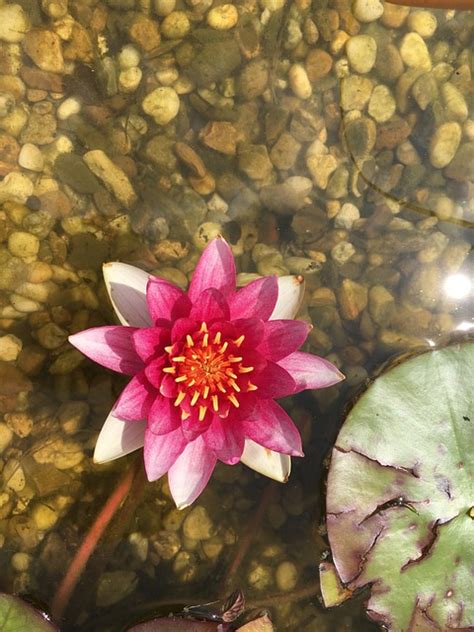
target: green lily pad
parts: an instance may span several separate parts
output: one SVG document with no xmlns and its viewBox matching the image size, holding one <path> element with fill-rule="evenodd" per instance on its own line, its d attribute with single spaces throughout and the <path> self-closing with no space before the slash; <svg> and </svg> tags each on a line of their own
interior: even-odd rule
<svg viewBox="0 0 474 632">
<path fill-rule="evenodd" d="M 57 632 L 57 628 L 48 621 L 43 614 L 37 611 L 19 598 L 5 594 L 0 594 L 0 632 Z"/>
<path fill-rule="evenodd" d="M 472 451 L 474 432 L 474 344 L 472 340 L 421 354 L 387 370 L 372 383 L 352 408 L 340 432 L 332 453 L 327 492 L 327 529 L 335 566 L 344 585 L 351 591 L 371 584 L 371 593 L 367 605 L 368 615 L 394 631 L 413 631 L 473 629 L 474 623 L 474 515 L 473 460 Z"/>
</svg>

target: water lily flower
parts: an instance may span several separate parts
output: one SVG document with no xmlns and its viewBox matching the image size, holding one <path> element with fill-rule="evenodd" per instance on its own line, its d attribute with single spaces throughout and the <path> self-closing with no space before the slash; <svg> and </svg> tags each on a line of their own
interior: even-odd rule
<svg viewBox="0 0 474 632">
<path fill-rule="evenodd" d="M 289 477 L 291 456 L 302 456 L 301 438 L 295 424 L 275 399 L 308 389 L 328 387 L 344 378 L 337 368 L 324 359 L 298 350 L 311 328 L 307 323 L 293 319 L 301 302 L 305 286 L 301 277 L 262 277 L 237 291 L 235 264 L 230 248 L 223 238 L 217 238 L 209 243 L 198 262 L 187 292 L 166 281 L 127 264 L 110 262 L 104 266 L 104 277 L 111 301 L 122 325 L 97 327 L 70 336 L 69 341 L 89 358 L 107 368 L 132 377 L 116 402 L 99 435 L 93 459 L 100 464 L 144 447 L 144 461 L 148 480 L 153 481 L 167 473 L 171 493 L 178 507 L 183 508 L 192 503 L 204 489 L 218 460 L 231 465 L 241 461 L 255 470 L 277 480 L 284 481 Z"/>
</svg>

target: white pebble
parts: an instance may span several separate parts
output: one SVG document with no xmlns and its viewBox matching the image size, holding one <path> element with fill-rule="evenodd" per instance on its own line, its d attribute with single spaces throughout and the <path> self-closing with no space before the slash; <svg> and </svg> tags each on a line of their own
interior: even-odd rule
<svg viewBox="0 0 474 632">
<path fill-rule="evenodd" d="M 404 63 L 411 68 L 418 68 L 427 71 L 431 70 L 432 64 L 429 52 L 425 42 L 419 34 L 414 32 L 410 32 L 403 37 L 400 48 L 400 54 Z"/>
<path fill-rule="evenodd" d="M 312 93 L 312 87 L 305 69 L 301 64 L 293 64 L 290 68 L 288 73 L 290 86 L 294 94 L 301 99 L 307 99 L 311 97 Z"/>
<path fill-rule="evenodd" d="M 121 71 L 119 75 L 119 85 L 121 92 L 128 93 L 132 93 L 136 91 L 141 81 L 142 77 L 142 72 L 139 67 L 135 66 Z"/>
<path fill-rule="evenodd" d="M 353 70 L 362 74 L 368 73 L 373 67 L 376 61 L 377 47 L 376 41 L 373 37 L 366 35 L 356 35 L 348 40 L 346 44 L 346 50 L 347 56 Z"/>
<path fill-rule="evenodd" d="M 73 97 L 69 97 L 63 101 L 60 105 L 57 110 L 57 115 L 58 119 L 63 120 L 67 120 L 71 116 L 80 112 L 81 108 L 81 103 L 77 98 Z"/>
<path fill-rule="evenodd" d="M 178 113 L 180 105 L 179 97 L 174 89 L 170 87 L 161 87 L 155 89 L 144 98 L 142 102 L 142 107 L 145 113 L 153 117 L 155 121 L 158 125 L 165 125 L 171 121 Z"/>
<path fill-rule="evenodd" d="M 451 162 L 460 144 L 462 132 L 461 127 L 457 122 L 451 122 L 441 124 L 436 130 L 430 144 L 429 154 L 431 163 L 433 167 L 441 169 L 445 167 Z"/>
<path fill-rule="evenodd" d="M 355 222 L 360 218 L 360 214 L 359 210 L 356 206 L 351 203 L 345 203 L 341 208 L 337 214 L 335 220 L 335 226 L 342 229 L 350 230 Z"/>
<path fill-rule="evenodd" d="M 43 156 L 41 150 L 37 146 L 30 143 L 25 143 L 21 148 L 18 158 L 18 162 L 20 166 L 26 169 L 37 172 L 42 172 L 44 165 L 44 161 Z"/>
<path fill-rule="evenodd" d="M 297 583 L 298 577 L 298 571 L 295 565 L 292 562 L 286 561 L 279 564 L 276 570 L 276 583 L 279 589 L 286 592 L 294 589 Z"/>
<path fill-rule="evenodd" d="M 352 7 L 354 15 L 356 19 L 362 22 L 371 22 L 377 20 L 383 14 L 384 10 L 383 4 L 378 0 L 355 0 Z"/>
<path fill-rule="evenodd" d="M 175 68 L 166 68 L 156 72 L 155 76 L 162 86 L 172 86 L 179 78 L 179 71 Z"/>
<path fill-rule="evenodd" d="M 434 14 L 428 11 L 421 10 L 419 11 L 415 11 L 409 14 L 407 22 L 409 29 L 419 34 L 424 39 L 430 38 L 435 32 L 437 27 L 437 20 Z"/>
<path fill-rule="evenodd" d="M 234 27 L 238 21 L 238 12 L 236 8 L 233 4 L 223 4 L 212 8 L 207 15 L 207 22 L 210 27 L 217 30 L 228 30 Z"/>
<path fill-rule="evenodd" d="M 126 70 L 134 67 L 139 65 L 140 61 L 140 54 L 134 46 L 130 45 L 127 45 L 123 47 L 118 56 L 118 62 L 121 70 Z"/>
<path fill-rule="evenodd" d="M 22 7 L 17 4 L 11 4 L 0 7 L 0 40 L 12 43 L 20 42 L 24 37 L 29 28 L 27 17 Z"/>
<path fill-rule="evenodd" d="M 176 5 L 176 0 L 155 0 L 154 5 L 155 13 L 159 16 L 163 17 L 169 15 L 174 9 Z"/>
<path fill-rule="evenodd" d="M 23 258 L 35 257 L 39 251 L 40 243 L 37 236 L 27 232 L 21 231 L 15 231 L 10 234 L 8 240 L 8 249 L 13 256 L 17 256 Z"/>
<path fill-rule="evenodd" d="M 332 248 L 331 252 L 331 256 L 335 263 L 340 266 L 344 265 L 355 253 L 355 248 L 350 242 L 342 241 Z"/>
<path fill-rule="evenodd" d="M 368 111 L 375 121 L 382 123 L 387 121 L 394 115 L 396 108 L 396 102 L 389 88 L 382 84 L 380 84 L 375 87 L 369 100 Z"/>
<path fill-rule="evenodd" d="M 169 39 L 180 39 L 186 36 L 190 29 L 191 25 L 189 19 L 184 11 L 172 11 L 163 21 L 161 25 L 161 32 L 163 36 Z"/>
</svg>

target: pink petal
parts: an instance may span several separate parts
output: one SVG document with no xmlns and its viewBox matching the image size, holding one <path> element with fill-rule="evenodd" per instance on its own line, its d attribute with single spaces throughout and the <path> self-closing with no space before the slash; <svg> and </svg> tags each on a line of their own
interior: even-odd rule
<svg viewBox="0 0 474 632">
<path fill-rule="evenodd" d="M 198 299 L 200 294 L 205 290 L 209 288 L 214 288 L 222 292 L 225 297 L 229 296 L 235 289 L 235 279 L 236 275 L 234 259 L 230 248 L 225 240 L 221 238 L 217 238 L 210 242 L 203 252 L 196 267 L 191 280 L 188 292 L 190 299 L 194 304 Z"/>
<path fill-rule="evenodd" d="M 130 325 L 136 327 L 146 327 L 152 324 L 146 301 L 146 288 L 150 275 L 146 272 L 138 268 L 127 264 L 116 262 L 110 262 L 103 265 L 103 272 L 105 284 L 114 309 L 120 321 L 124 325 Z"/>
<path fill-rule="evenodd" d="M 207 431 L 202 436 L 208 448 L 214 451 L 218 459 L 225 463 L 232 465 L 238 463 L 242 454 L 244 447 L 244 437 L 237 425 L 228 422 L 228 420 L 222 420 L 219 416 L 214 415 L 212 422 Z"/>
<path fill-rule="evenodd" d="M 233 295 L 229 301 L 231 313 L 231 319 L 250 318 L 258 318 L 262 320 L 268 320 L 274 310 L 278 296 L 278 282 L 275 276 L 265 277 L 253 281 Z"/>
<path fill-rule="evenodd" d="M 201 493 L 209 480 L 216 463 L 216 457 L 212 451 L 208 449 L 202 437 L 198 437 L 195 441 L 188 443 L 183 451 L 169 470 L 168 474 L 168 478 L 170 490 L 178 509 L 182 509 L 190 505 Z"/>
<path fill-rule="evenodd" d="M 148 414 L 157 394 L 155 389 L 150 385 L 143 372 L 133 377 L 122 392 L 114 406 L 113 411 L 115 416 L 126 421 L 139 421 L 147 418 Z"/>
<path fill-rule="evenodd" d="M 73 335 L 69 337 L 69 342 L 86 356 L 105 367 L 124 374 L 133 375 L 139 372 L 143 367 L 143 362 L 136 352 L 133 342 L 133 334 L 137 331 L 135 327 L 112 326 L 106 326 L 89 329 Z"/>
<path fill-rule="evenodd" d="M 241 457 L 241 462 L 255 471 L 272 479 L 281 482 L 287 482 L 291 471 L 291 457 L 285 454 L 281 454 L 263 447 L 259 445 L 250 439 L 246 439 L 244 450 Z"/>
<path fill-rule="evenodd" d="M 303 456 L 300 433 L 287 413 L 273 400 L 259 400 L 258 405 L 250 418 L 242 421 L 242 426 L 246 436 L 260 445 L 274 451 L 295 456 Z"/>
<path fill-rule="evenodd" d="M 155 388 L 159 389 L 163 378 L 167 374 L 163 372 L 163 368 L 169 363 L 167 355 L 163 355 L 153 360 L 145 367 L 144 372 L 148 380 Z"/>
<path fill-rule="evenodd" d="M 229 307 L 226 300 L 221 292 L 213 288 L 209 288 L 201 293 L 198 299 L 191 309 L 190 317 L 198 321 L 207 323 L 218 320 L 221 321 L 223 320 L 228 321 L 230 314 Z"/>
<path fill-rule="evenodd" d="M 160 392 L 162 396 L 169 398 L 175 398 L 177 395 L 179 390 L 178 385 L 175 381 L 175 377 L 171 375 L 166 373 L 162 373 L 162 376 L 160 386 Z"/>
<path fill-rule="evenodd" d="M 140 328 L 133 333 L 132 337 L 135 347 L 137 353 L 144 362 L 148 362 L 153 358 L 164 353 L 164 347 L 170 343 L 170 329 L 161 327 L 151 327 L 149 328 Z"/>
<path fill-rule="evenodd" d="M 252 378 L 252 374 L 249 375 L 250 379 L 258 388 L 256 396 L 260 398 L 277 399 L 295 393 L 296 384 L 289 372 L 280 365 L 269 360 L 266 365 L 259 374 Z"/>
<path fill-rule="evenodd" d="M 329 387 L 339 382 L 344 379 L 344 375 L 332 364 L 324 358 L 304 352 L 295 352 L 280 360 L 278 364 L 289 372 L 295 381 L 296 385 L 294 393 L 307 389 L 315 389 Z"/>
<path fill-rule="evenodd" d="M 182 409 L 186 411 L 191 415 L 181 422 L 181 426 L 184 437 L 188 442 L 192 442 L 206 431 L 212 420 L 212 415 L 208 412 L 203 421 L 199 421 L 198 414 L 198 410 L 194 407 L 189 406 L 189 400 L 185 400 L 182 405 Z"/>
<path fill-rule="evenodd" d="M 118 418 L 111 412 L 107 418 L 101 430 L 96 444 L 93 458 L 96 463 L 102 463 L 119 458 L 142 447 L 144 443 L 144 438 L 146 421 L 141 421 L 129 422 Z"/>
<path fill-rule="evenodd" d="M 181 289 L 166 281 L 157 277 L 151 277 L 148 282 L 146 293 L 146 298 L 150 315 L 155 323 L 162 320 L 173 321 L 181 317 L 187 316 L 191 307 L 191 303 L 187 295 Z"/>
<path fill-rule="evenodd" d="M 171 334 L 171 340 L 173 343 L 180 342 L 184 338 L 187 333 L 193 333 L 197 329 L 195 321 L 190 318 L 180 318 L 174 322 L 172 327 Z"/>
<path fill-rule="evenodd" d="M 175 462 L 186 446 L 186 442 L 179 427 L 165 435 L 155 435 L 148 427 L 145 432 L 144 443 L 144 456 L 145 468 L 148 480 L 152 481 L 156 480 L 165 474 Z"/>
<path fill-rule="evenodd" d="M 283 319 L 293 319 L 296 315 L 303 299 L 305 284 L 302 276 L 284 276 L 278 278 L 278 298 L 272 314 L 271 313 L 270 320 Z"/>
<path fill-rule="evenodd" d="M 272 360 L 277 361 L 296 351 L 305 341 L 310 330 L 311 326 L 305 322 L 294 320 L 273 320 L 264 323 L 264 332 L 263 339 L 256 349 L 265 357 Z"/>
<path fill-rule="evenodd" d="M 176 429 L 180 424 L 180 410 L 176 407 L 173 406 L 173 402 L 169 399 L 159 395 L 155 398 L 148 415 L 148 427 L 150 431 L 157 435 L 161 435 L 166 434 Z"/>
</svg>

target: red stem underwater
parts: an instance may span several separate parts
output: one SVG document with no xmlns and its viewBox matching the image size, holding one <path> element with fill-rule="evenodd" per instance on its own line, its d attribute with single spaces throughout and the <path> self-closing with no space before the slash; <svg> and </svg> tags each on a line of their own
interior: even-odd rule
<svg viewBox="0 0 474 632">
<path fill-rule="evenodd" d="M 66 609 L 70 599 L 91 556 L 109 524 L 129 492 L 141 461 L 136 459 L 125 472 L 85 536 L 83 541 L 73 558 L 55 594 L 51 608 L 53 619 L 59 621 Z"/>
</svg>

